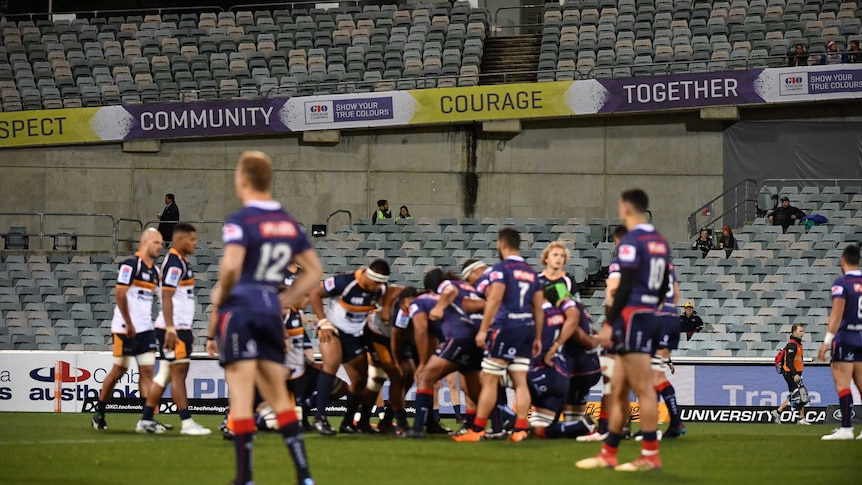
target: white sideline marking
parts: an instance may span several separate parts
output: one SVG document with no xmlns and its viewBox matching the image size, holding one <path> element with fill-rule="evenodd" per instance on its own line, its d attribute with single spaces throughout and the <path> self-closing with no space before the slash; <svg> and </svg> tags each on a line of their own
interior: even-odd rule
<svg viewBox="0 0 862 485">
<path fill-rule="evenodd" d="M 132 436 L 128 437 L 137 439 L 78 439 L 54 440 L 34 440 L 12 441 L 0 441 L 0 446 L 29 445 L 41 445 L 64 444 L 88 444 L 111 443 L 117 443 L 133 441 L 142 441 L 143 435 L 141 436 Z M 187 440 L 190 438 L 182 437 L 178 437 L 170 440 L 172 442 L 178 440 Z"/>
</svg>

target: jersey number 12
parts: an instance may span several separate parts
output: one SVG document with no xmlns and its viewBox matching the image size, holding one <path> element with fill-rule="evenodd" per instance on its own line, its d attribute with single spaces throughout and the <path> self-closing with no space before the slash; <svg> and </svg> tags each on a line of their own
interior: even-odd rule
<svg viewBox="0 0 862 485">
<path fill-rule="evenodd" d="M 267 242 L 261 246 L 259 262 L 255 271 L 254 278 L 257 281 L 263 281 L 275 283 L 281 283 L 284 278 L 284 271 L 290 261 L 292 255 L 292 251 L 290 245 L 286 243 L 273 243 Z"/>
</svg>

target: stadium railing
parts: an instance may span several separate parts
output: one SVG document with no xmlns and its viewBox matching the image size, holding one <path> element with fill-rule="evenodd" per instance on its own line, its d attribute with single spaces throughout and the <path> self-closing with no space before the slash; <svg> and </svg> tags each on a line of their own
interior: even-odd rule
<svg viewBox="0 0 862 485">
<path fill-rule="evenodd" d="M 688 216 L 688 229 L 689 237 L 693 237 L 698 234 L 701 228 L 710 227 L 718 223 L 722 226 L 726 224 L 732 227 L 741 227 L 744 223 L 754 221 L 757 207 L 758 185 L 754 179 L 746 179 L 701 206 Z"/>
<path fill-rule="evenodd" d="M 29 232 L 20 235 L 30 237 L 30 249 L 52 249 L 54 238 L 63 237 L 74 237 L 80 239 L 92 239 L 96 241 L 106 240 L 110 241 L 110 250 L 116 252 L 118 245 L 117 220 L 111 214 L 101 213 L 68 213 L 36 212 L 0 212 L 0 218 L 9 218 L 14 221 L 18 221 L 13 225 L 21 225 L 32 227 L 18 222 L 34 218 L 38 220 L 37 224 L 38 230 L 34 232 Z M 55 231 L 47 230 L 46 226 L 55 227 L 61 224 L 69 225 L 69 218 L 89 218 L 93 224 L 93 232 L 86 232 L 82 233 L 76 232 L 71 233 L 65 228 Z M 104 232 L 94 228 L 105 225 L 98 223 L 99 219 L 110 223 L 110 229 Z M 107 250 L 106 247 L 94 243 L 94 250 Z M 45 246 L 44 238 L 51 238 L 49 245 Z M 38 239 L 38 246 L 33 245 Z"/>
</svg>

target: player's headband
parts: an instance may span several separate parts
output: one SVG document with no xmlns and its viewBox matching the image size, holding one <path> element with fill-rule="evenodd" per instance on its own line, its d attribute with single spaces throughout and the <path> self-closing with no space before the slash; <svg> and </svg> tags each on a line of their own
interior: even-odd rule
<svg viewBox="0 0 862 485">
<path fill-rule="evenodd" d="M 487 267 L 486 263 L 482 261 L 476 261 L 465 268 L 461 272 L 461 278 L 466 280 L 470 274 L 475 270 L 480 268 Z"/>
<path fill-rule="evenodd" d="M 367 268 L 365 273 L 367 277 L 373 281 L 380 283 L 387 283 L 389 280 L 389 276 L 378 273 L 374 271 L 370 268 Z"/>
</svg>

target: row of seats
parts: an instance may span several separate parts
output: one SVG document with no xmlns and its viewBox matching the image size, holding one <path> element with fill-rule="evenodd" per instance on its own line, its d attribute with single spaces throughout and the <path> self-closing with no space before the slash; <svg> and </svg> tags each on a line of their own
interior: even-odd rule
<svg viewBox="0 0 862 485">
<path fill-rule="evenodd" d="M 488 17 L 483 9 L 472 9 L 467 2 L 457 2 L 452 6 L 417 7 L 411 10 L 342 8 L 336 9 L 305 9 L 209 14 L 193 14 L 80 20 L 65 22 L 0 21 L 0 100 L 5 111 L 13 110 L 214 99 L 254 98 L 373 91 L 477 84 Z"/>
</svg>

